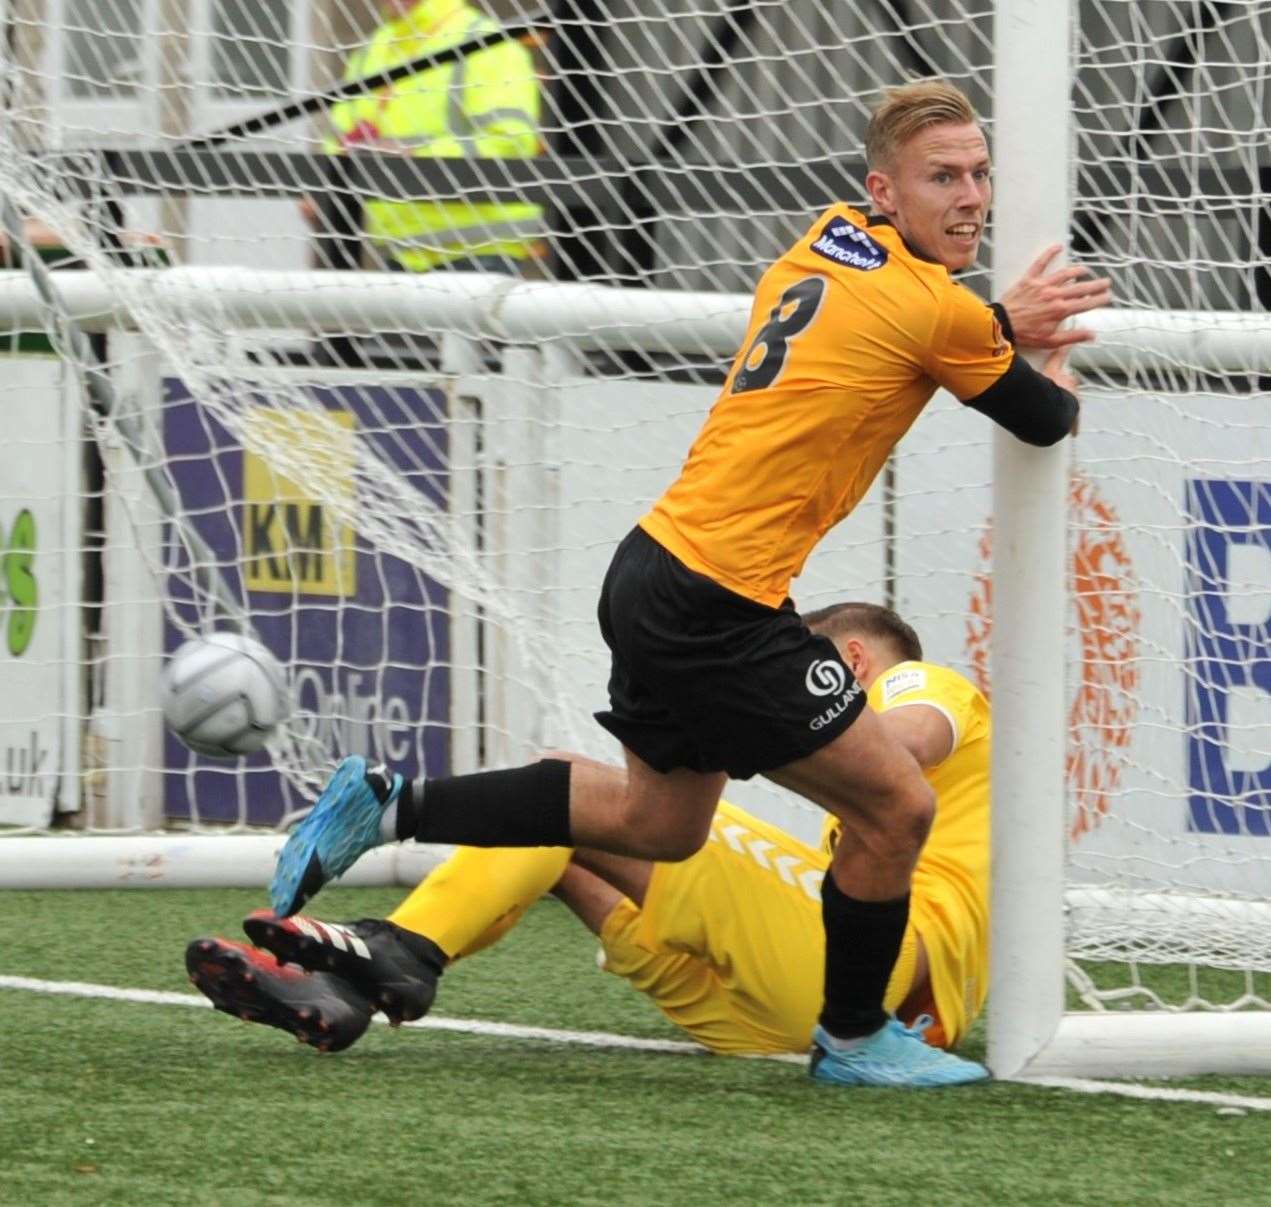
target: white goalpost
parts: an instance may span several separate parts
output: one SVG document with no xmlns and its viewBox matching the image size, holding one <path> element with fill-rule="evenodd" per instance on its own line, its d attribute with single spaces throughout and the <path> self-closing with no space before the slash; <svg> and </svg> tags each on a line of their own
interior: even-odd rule
<svg viewBox="0 0 1271 1207">
<path fill-rule="evenodd" d="M 1067 501 L 1071 449 L 1031 449 L 998 430 L 993 436 L 993 624 L 991 676 L 995 709 L 992 930 L 993 954 L 989 1003 L 989 1057 L 995 1076 L 1085 1076 L 1271 1072 L 1271 1016 L 1264 1014 L 1154 1012 L 1152 1016 L 1067 1010 L 1066 933 L 1075 902 L 1066 897 L 1068 809 L 1065 788 L 1065 673 Z M 1070 163 L 1074 137 L 1069 122 L 1073 66 L 1065 49 L 1072 37 L 1073 4 L 1033 0 L 1003 0 L 996 6 L 995 153 L 999 161 L 1019 167 L 1001 175 L 995 198 L 994 284 L 999 295 L 1020 275 L 1043 242 L 1065 242 L 1072 210 Z M 1137 914 L 1121 905 L 1117 941 L 1127 941 Z M 1088 891 L 1080 899 L 1095 912 L 1113 900 Z M 1159 900 L 1145 910 L 1154 919 L 1170 903 Z M 1254 905 L 1254 921 L 1268 912 Z"/>
<path fill-rule="evenodd" d="M 323 109 L 213 149 L 189 140 L 275 103 L 316 93 L 377 20 L 375 5 L 295 0 L 287 23 L 239 31 L 236 41 L 211 0 L 190 5 L 189 72 L 146 51 L 155 0 L 116 5 L 95 33 L 74 0 L 4 4 L 6 88 L 0 98 L 0 189 L 21 256 L 0 268 L 0 887 L 264 884 L 286 827 L 309 802 L 336 759 L 350 752 L 436 775 L 517 761 L 559 744 L 611 759 L 617 751 L 589 717 L 604 704 L 607 658 L 593 619 L 600 578 L 615 543 L 673 476 L 744 333 L 750 284 L 823 202 L 858 189 L 864 117 L 883 87 L 925 73 L 964 85 L 987 118 L 997 169 L 990 266 L 968 274 L 966 284 L 998 295 L 1047 242 L 1114 281 L 1115 301 L 1071 359 L 1084 380 L 1081 434 L 1057 450 L 1031 450 L 939 395 L 859 508 L 810 559 L 795 598 L 804 609 L 849 596 L 891 603 L 919 630 L 929 657 L 960 669 L 991 695 L 994 708 L 994 934 L 988 1060 L 999 1077 L 1271 1073 L 1271 1 L 1000 0 L 995 6 L 630 0 L 588 20 L 557 5 L 533 41 L 543 103 L 538 157 L 468 161 L 330 155 Z M 505 196 L 509 180 L 544 209 L 545 244 L 520 277 L 490 271 L 388 272 L 382 251 L 343 231 L 310 230 L 295 201 L 324 187 L 358 202 Z M 243 624 L 288 668 L 294 713 L 268 750 L 217 764 L 165 735 L 158 709 L 158 670 L 182 638 L 227 623 Z M 820 819 L 796 800 L 759 784 L 729 785 L 729 798 L 811 838 Z M 438 856 L 424 847 L 377 852 L 355 870 L 358 883 L 413 883 Z M 186 80 L 182 112 L 163 107 L 171 80 Z M 357 249 L 360 262 L 331 260 L 336 235 Z M 508 23 L 529 6 L 483 7 Z"/>
<path fill-rule="evenodd" d="M 1066 809 L 1064 785 L 1065 539 L 1069 447 L 1033 449 L 997 431 L 993 437 L 993 624 L 991 670 L 995 715 L 1012 719 L 995 727 L 992 773 L 994 799 L 992 921 L 989 1024 L 992 1070 L 1000 1077 L 1024 1071 L 1046 1045 L 1065 1004 L 1063 895 Z M 995 153 L 999 161 L 1028 167 L 1003 174 L 995 191 L 994 287 L 1000 295 L 1020 275 L 1041 242 L 1065 243 L 1071 210 L 1069 163 L 1073 135 L 1068 121 L 1072 71 L 1066 49 L 1072 28 L 1072 4 L 1008 0 L 996 6 Z"/>
</svg>

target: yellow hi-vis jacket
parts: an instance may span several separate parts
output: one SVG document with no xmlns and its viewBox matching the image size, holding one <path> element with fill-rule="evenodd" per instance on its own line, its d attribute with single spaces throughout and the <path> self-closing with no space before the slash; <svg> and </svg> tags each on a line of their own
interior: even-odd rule
<svg viewBox="0 0 1271 1207">
<path fill-rule="evenodd" d="M 368 94 L 334 105 L 329 116 L 337 136 L 326 147 L 332 153 L 361 147 L 420 156 L 508 158 L 530 157 L 538 153 L 539 90 L 530 53 L 521 44 L 510 41 L 491 46 L 453 62 L 426 70 Z M 528 203 L 445 201 L 375 201 L 365 204 L 365 233 L 409 271 L 426 271 L 450 261 L 481 255 L 526 259 L 545 232 L 541 207 Z M 405 16 L 379 26 L 368 45 L 350 57 L 345 70 L 346 81 L 368 76 L 427 53 L 440 51 L 500 27 L 461 0 L 423 0 Z"/>
</svg>

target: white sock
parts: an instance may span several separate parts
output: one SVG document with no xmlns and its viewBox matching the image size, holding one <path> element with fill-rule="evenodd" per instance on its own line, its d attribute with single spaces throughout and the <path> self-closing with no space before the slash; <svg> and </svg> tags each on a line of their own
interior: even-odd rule
<svg viewBox="0 0 1271 1207">
<path fill-rule="evenodd" d="M 829 1050 L 838 1052 L 849 1051 L 860 1047 L 875 1037 L 878 1033 L 877 1031 L 861 1036 L 844 1038 L 835 1036 L 822 1028 L 822 1034 Z"/>
<path fill-rule="evenodd" d="M 399 841 L 396 828 L 398 808 L 398 803 L 395 799 L 383 809 L 379 829 L 381 843 L 395 843 Z"/>
</svg>

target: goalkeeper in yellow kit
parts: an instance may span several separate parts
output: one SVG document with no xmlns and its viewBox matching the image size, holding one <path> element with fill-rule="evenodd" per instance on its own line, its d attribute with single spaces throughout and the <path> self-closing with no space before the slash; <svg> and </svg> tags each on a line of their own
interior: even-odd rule
<svg viewBox="0 0 1271 1207">
<path fill-rule="evenodd" d="M 377 1008 L 397 1022 L 426 1014 L 445 965 L 497 941 L 544 893 L 553 892 L 600 938 L 604 967 L 650 997 L 670 1020 L 712 1051 L 728 1053 L 807 1052 L 822 1000 L 825 952 L 819 893 L 839 824 L 827 818 L 820 849 L 815 849 L 725 801 L 716 810 L 707 844 L 681 863 L 657 863 L 571 848 L 460 848 L 410 895 L 388 919 L 338 923 L 257 912 L 243 924 L 259 948 L 214 939 L 195 939 L 186 952 L 194 983 L 225 1011 L 282 1028 L 327 1051 L 347 1047 L 361 1035 Z M 890 733 L 917 759 L 937 797 L 936 821 L 917 865 L 909 922 L 887 990 L 886 1007 L 907 1025 L 923 1018 L 928 1043 L 957 1045 L 983 1004 L 987 987 L 990 721 L 987 702 L 973 685 L 954 671 L 925 662 L 917 635 L 895 613 L 872 604 L 847 603 L 809 614 L 808 627 L 831 638 Z"/>
</svg>

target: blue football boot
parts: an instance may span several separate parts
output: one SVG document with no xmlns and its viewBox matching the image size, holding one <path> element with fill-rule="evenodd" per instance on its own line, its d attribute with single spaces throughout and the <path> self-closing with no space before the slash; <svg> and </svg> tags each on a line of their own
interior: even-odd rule
<svg viewBox="0 0 1271 1207">
<path fill-rule="evenodd" d="M 823 1083 L 849 1086 L 930 1087 L 966 1084 L 988 1080 L 990 1073 L 983 1065 L 957 1056 L 925 1043 L 922 1035 L 933 1020 L 927 1015 L 915 1020 L 912 1028 L 905 1027 L 899 1020 L 891 1019 L 876 1033 L 848 1049 L 836 1049 L 827 1033 L 819 1025 L 814 1032 L 809 1073 L 813 1080 Z"/>
<path fill-rule="evenodd" d="M 291 833 L 280 854 L 270 886 L 270 900 L 274 913 L 283 918 L 295 913 L 329 881 L 342 875 L 368 850 L 381 844 L 380 827 L 383 810 L 399 796 L 404 783 L 403 776 L 379 767 L 369 774 L 366 760 L 358 755 L 344 758 L 309 813 Z"/>
</svg>

